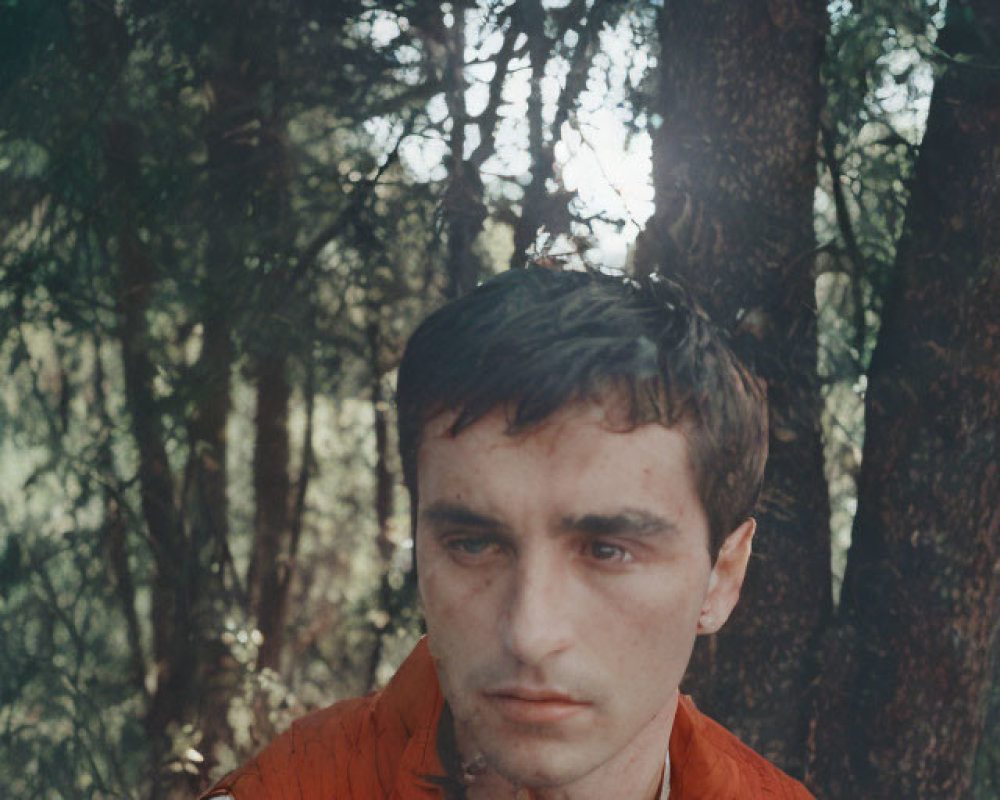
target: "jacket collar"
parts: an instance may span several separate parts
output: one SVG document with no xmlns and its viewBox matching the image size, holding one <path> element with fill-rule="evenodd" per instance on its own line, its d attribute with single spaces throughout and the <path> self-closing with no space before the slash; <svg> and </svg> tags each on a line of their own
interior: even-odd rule
<svg viewBox="0 0 1000 800">
<path fill-rule="evenodd" d="M 742 785 L 739 767 L 735 760 L 727 757 L 714 741 L 713 732 L 705 729 L 715 724 L 698 711 L 690 696 L 680 695 L 669 743 L 669 758 L 671 766 L 670 785 L 670 800 L 681 800 L 704 797 L 723 798 L 733 797 L 734 788 Z"/>
<path fill-rule="evenodd" d="M 376 719 L 384 714 L 396 717 L 408 732 L 408 740 L 398 763 L 397 779 L 390 800 L 422 800 L 441 797 L 440 784 L 434 780 L 444 778 L 445 774 L 438 752 L 438 730 L 444 705 L 436 670 L 429 649 L 424 635 L 376 700 Z"/>
</svg>

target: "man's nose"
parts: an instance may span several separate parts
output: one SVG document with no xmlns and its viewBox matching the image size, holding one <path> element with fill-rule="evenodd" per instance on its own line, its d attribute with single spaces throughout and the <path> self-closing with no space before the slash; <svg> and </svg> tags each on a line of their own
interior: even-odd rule
<svg viewBox="0 0 1000 800">
<path fill-rule="evenodd" d="M 551 554 L 521 554 L 512 573 L 507 607 L 502 621 L 505 648 L 521 663 L 531 666 L 540 665 L 547 657 L 566 650 L 572 641 L 571 628 L 571 605 L 570 588 L 565 569 Z"/>
</svg>

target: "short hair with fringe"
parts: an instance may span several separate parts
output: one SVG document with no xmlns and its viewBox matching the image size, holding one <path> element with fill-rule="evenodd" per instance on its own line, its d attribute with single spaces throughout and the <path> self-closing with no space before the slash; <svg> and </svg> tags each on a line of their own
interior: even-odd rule
<svg viewBox="0 0 1000 800">
<path fill-rule="evenodd" d="M 679 428 L 685 434 L 695 486 L 709 523 L 709 547 L 713 560 L 726 537 L 753 512 L 760 493 L 767 451 L 767 412 L 764 385 L 733 355 L 722 334 L 675 283 L 653 276 L 639 281 L 598 272 L 556 271 L 539 266 L 503 272 L 428 316 L 410 338 L 399 368 L 397 397 L 400 454 L 415 520 L 417 505 L 417 459 L 426 422 L 446 411 L 457 415 L 449 433 L 454 436 L 495 409 L 506 409 L 509 435 L 526 432 L 565 406 L 590 399 L 623 403 L 627 430 L 650 423 Z"/>
</svg>

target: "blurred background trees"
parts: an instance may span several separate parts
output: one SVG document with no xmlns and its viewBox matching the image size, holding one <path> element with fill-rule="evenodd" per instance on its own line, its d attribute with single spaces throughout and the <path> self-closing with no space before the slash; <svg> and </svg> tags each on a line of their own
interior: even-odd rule
<svg viewBox="0 0 1000 800">
<path fill-rule="evenodd" d="M 688 284 L 771 385 L 773 453 L 756 558 L 740 613 L 722 634 L 700 643 L 687 684 L 702 706 L 826 797 L 996 797 L 1000 781 L 995 685 L 1000 597 L 997 436 L 1000 358 L 994 309 L 1000 272 L 1000 19 L 989 1 L 656 3 L 568 0 L 413 2 L 9 0 L 0 10 L 0 361 L 0 789 L 15 797 L 183 797 L 247 756 L 302 711 L 380 686 L 420 632 L 409 569 L 408 510 L 399 489 L 392 404 L 393 376 L 403 342 L 423 313 L 490 274 L 541 257 L 547 264 L 667 272 Z"/>
</svg>

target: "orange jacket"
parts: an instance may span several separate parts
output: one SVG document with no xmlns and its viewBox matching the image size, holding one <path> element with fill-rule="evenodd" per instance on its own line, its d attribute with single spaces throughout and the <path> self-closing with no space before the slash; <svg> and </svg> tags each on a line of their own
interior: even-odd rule
<svg viewBox="0 0 1000 800">
<path fill-rule="evenodd" d="M 300 719 L 254 759 L 227 776 L 203 797 L 229 793 L 238 800 L 440 800 L 445 795 L 433 778 L 445 775 L 437 749 L 437 731 L 443 700 L 433 664 L 424 638 L 384 690 L 372 696 L 344 701 Z M 750 749 L 722 727 L 698 711 L 690 698 L 681 696 L 670 739 L 670 800 L 755 800 L 807 800 L 812 797 L 803 787 Z"/>
</svg>

